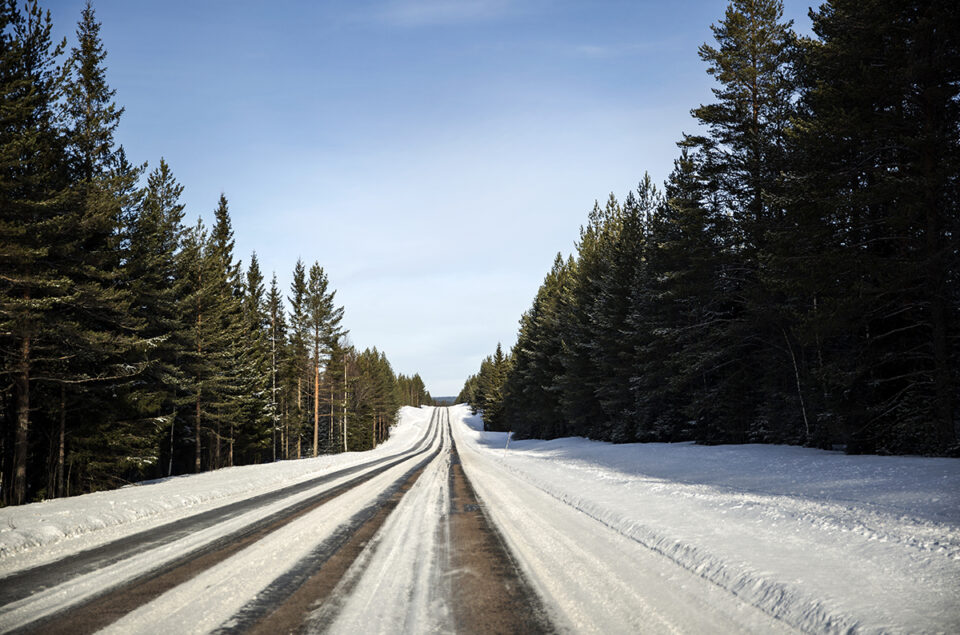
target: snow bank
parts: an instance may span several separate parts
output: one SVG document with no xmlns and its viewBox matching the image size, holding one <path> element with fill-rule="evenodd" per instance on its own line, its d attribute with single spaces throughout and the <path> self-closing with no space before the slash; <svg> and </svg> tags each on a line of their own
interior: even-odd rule
<svg viewBox="0 0 960 635">
<path fill-rule="evenodd" d="M 65 551 L 90 547 L 105 541 L 201 512 L 315 477 L 330 470 L 347 467 L 406 450 L 414 445 L 428 427 L 432 408 L 403 407 L 387 441 L 374 450 L 222 469 L 195 475 L 178 476 L 129 486 L 115 490 L 0 509 L 0 572 L 10 569 L 12 556 L 17 554 L 18 568 L 27 552 L 41 551 L 45 557 L 62 556 Z"/>
<path fill-rule="evenodd" d="M 855 456 L 796 447 L 760 445 L 700 446 L 692 444 L 612 444 L 572 438 L 543 441 L 511 441 L 506 450 L 506 434 L 483 432 L 480 417 L 471 417 L 466 406 L 457 406 L 450 417 L 465 426 L 464 437 L 504 468 L 573 507 L 800 629 L 821 632 L 960 632 L 960 461 L 955 459 Z"/>
</svg>

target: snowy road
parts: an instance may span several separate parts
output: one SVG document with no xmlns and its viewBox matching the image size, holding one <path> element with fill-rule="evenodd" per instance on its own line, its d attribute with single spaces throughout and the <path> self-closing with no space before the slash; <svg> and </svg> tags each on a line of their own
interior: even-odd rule
<svg viewBox="0 0 960 635">
<path fill-rule="evenodd" d="M 87 548 L 70 549 L 69 540 L 54 545 L 63 555 L 30 567 L 37 557 L 28 549 L 3 559 L 0 571 L 0 632 L 105 633 L 309 632 L 486 631 L 516 625 L 531 633 L 553 630 L 538 600 L 529 590 L 494 532 L 486 525 L 481 508 L 458 468 L 447 409 L 420 410 L 422 434 L 410 448 L 224 504 Z M 481 564 L 470 569 L 471 558 Z"/>
<path fill-rule="evenodd" d="M 202 475 L 0 512 L 0 632 L 221 633 L 330 632 L 334 633 L 507 632 L 682 633 L 836 631 L 892 632 L 952 630 L 956 614 L 949 596 L 914 598 L 929 615 L 924 625 L 901 609 L 895 615 L 914 630 L 890 621 L 878 628 L 867 620 L 883 613 L 881 606 L 857 607 L 868 594 L 858 589 L 841 594 L 823 585 L 811 587 L 828 595 L 805 605 L 811 590 L 798 578 L 785 584 L 781 571 L 809 573 L 792 553 L 818 545 L 841 552 L 840 538 L 824 532 L 840 520 L 834 507 L 774 497 L 769 504 L 756 492 L 728 491 L 635 475 L 603 464 L 622 450 L 634 460 L 650 448 L 618 448 L 576 439 L 577 459 L 535 450 L 556 442 L 523 442 L 502 448 L 503 435 L 482 432 L 465 407 L 406 409 L 389 442 L 373 452 L 229 470 L 218 476 Z M 904 567 L 888 571 L 886 581 L 915 584 L 927 596 L 956 588 L 955 534 L 942 523 L 901 521 L 873 526 L 890 534 L 882 548 L 913 548 L 933 540 L 947 549 L 938 570 L 929 560 L 916 581 Z M 775 506 L 778 525 L 793 507 L 802 510 L 804 522 L 816 514 L 816 532 L 776 533 L 776 524 L 763 520 Z M 863 505 L 847 507 L 847 517 L 875 518 L 882 510 Z M 721 544 L 690 534 L 690 526 L 716 527 Z M 870 559 L 848 549 L 850 571 L 863 574 Z M 672 528 L 674 539 L 653 542 L 657 522 Z M 195 504 L 177 508 L 173 491 L 188 492 Z M 751 536 L 748 555 L 735 551 L 741 534 Z M 917 537 L 912 543 L 894 541 L 894 530 Z M 855 523 L 838 535 L 858 540 Z M 946 462 L 945 491 L 956 477 Z M 686 448 L 658 448 L 663 457 Z M 752 556 L 767 569 L 750 568 Z M 117 516 L 137 519 L 110 525 Z"/>
</svg>

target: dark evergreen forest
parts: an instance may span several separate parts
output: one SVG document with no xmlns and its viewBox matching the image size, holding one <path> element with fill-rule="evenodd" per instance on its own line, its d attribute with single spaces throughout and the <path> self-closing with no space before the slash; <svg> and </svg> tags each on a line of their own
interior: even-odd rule
<svg viewBox="0 0 960 635">
<path fill-rule="evenodd" d="M 113 136 L 123 112 L 106 80 L 106 55 L 93 9 L 88 4 L 79 21 L 73 46 L 52 41 L 51 16 L 32 1 L 20 8 L 15 0 L 0 3 L 0 360 L 0 503 L 14 504 L 120 486 L 141 479 L 334 452 L 370 449 L 385 439 L 399 407 L 432 402 L 419 376 L 396 376 L 382 351 L 353 349 L 341 324 L 343 314 L 324 268 L 297 261 L 286 303 L 275 276 L 267 284 L 254 253 L 245 267 L 236 257 L 228 201 L 222 194 L 216 204 L 213 226 L 185 226 L 181 187 L 164 159 L 149 173 L 147 164 L 132 164 Z"/>
<path fill-rule="evenodd" d="M 513 352 L 496 351 L 465 384 L 459 399 L 482 411 L 489 429 L 513 431 L 518 439 L 577 435 L 614 442 L 694 440 L 703 443 L 784 443 L 843 449 L 851 453 L 957 454 L 960 334 L 960 3 L 950 0 L 830 0 L 810 12 L 814 37 L 799 37 L 783 18 L 779 0 L 733 0 L 699 53 L 715 83 L 713 103 L 692 109 L 697 133 L 682 135 L 672 173 L 661 189 L 645 176 L 636 191 L 593 207 L 571 257 L 558 256 L 521 322 Z"/>
</svg>

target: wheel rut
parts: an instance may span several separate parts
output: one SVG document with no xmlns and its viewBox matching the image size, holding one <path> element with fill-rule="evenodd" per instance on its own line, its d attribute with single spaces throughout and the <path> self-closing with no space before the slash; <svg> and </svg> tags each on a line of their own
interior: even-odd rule
<svg viewBox="0 0 960 635">
<path fill-rule="evenodd" d="M 464 471 L 457 452 L 455 444 L 452 440 L 450 473 L 451 505 L 450 523 L 451 551 L 450 555 L 452 599 L 455 631 L 461 633 L 551 633 L 555 630 L 540 599 L 534 591 L 511 554 L 502 536 L 490 519 Z"/>
<path fill-rule="evenodd" d="M 432 601 L 441 600 L 443 629 L 463 633 L 555 633 L 543 603 L 512 556 L 506 542 L 490 518 L 463 469 L 453 437 L 447 408 L 436 408 L 422 441 L 413 449 L 312 480 L 326 482 L 364 468 L 376 467 L 307 499 L 292 504 L 272 516 L 256 521 L 115 588 L 19 628 L 12 632 L 91 633 L 108 626 L 169 591 L 207 571 L 287 525 L 319 509 L 336 498 L 404 462 L 408 466 L 375 495 L 292 565 L 212 632 L 219 633 L 293 633 L 329 631 L 362 577 L 379 581 L 384 574 L 370 573 L 367 567 L 389 535 L 395 545 L 410 545 L 401 533 L 384 527 L 396 511 L 398 519 L 420 516 L 421 532 L 431 528 L 437 538 L 416 549 L 418 562 L 431 563 L 404 573 L 418 589 L 428 588 Z M 115 553 L 134 548 L 137 543 L 154 547 L 156 540 L 172 542 L 168 535 L 143 536 L 138 534 L 121 545 L 113 545 Z M 397 508 L 429 467 L 430 476 L 406 504 L 402 515 Z M 74 569 L 88 567 L 96 560 L 90 553 L 72 562 Z"/>
<path fill-rule="evenodd" d="M 221 537 L 199 548 L 180 555 L 158 568 L 153 569 L 136 578 L 58 612 L 32 621 L 11 631 L 18 633 L 61 633 L 78 634 L 95 632 L 179 585 L 191 579 L 277 530 L 394 467 L 430 450 L 429 441 L 441 432 L 435 419 L 431 423 L 423 439 L 413 449 L 371 462 L 337 471 L 309 481 L 312 486 L 329 482 L 364 469 L 375 468 L 310 498 L 294 503 L 274 515 L 254 522 L 237 531 Z M 178 525 L 174 537 L 161 536 L 139 541 L 150 549 L 173 541 L 187 530 Z M 305 490 L 304 484 L 300 483 L 275 492 L 271 496 L 291 495 Z M 261 495 L 233 506 L 247 511 L 254 499 L 258 506 L 269 502 Z M 124 553 L 132 551 L 141 533 L 121 541 Z M 78 554 L 84 562 L 84 569 L 90 568 L 91 553 Z M 55 562 L 40 568 L 28 570 L 25 574 L 39 575 L 38 569 L 46 570 L 55 566 Z M 217 515 L 220 519 L 234 515 L 219 509 Z M 48 582 L 43 584 L 34 582 L 42 590 L 56 584 Z M 1 580 L 5 584 L 16 582 L 16 575 Z M 207 527 L 208 518 L 191 526 Z M 425 465 L 437 452 L 433 453 L 418 465 Z M 107 564 L 123 558 L 108 559 Z M 156 529 L 168 528 L 176 523 Z"/>
</svg>

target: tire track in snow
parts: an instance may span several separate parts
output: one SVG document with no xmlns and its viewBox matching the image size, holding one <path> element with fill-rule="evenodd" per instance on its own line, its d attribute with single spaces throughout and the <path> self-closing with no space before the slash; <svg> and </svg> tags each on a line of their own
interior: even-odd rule
<svg viewBox="0 0 960 635">
<path fill-rule="evenodd" d="M 305 629 L 305 617 L 316 603 L 335 593 L 348 572 L 366 547 L 400 502 L 442 452 L 446 435 L 436 416 L 442 440 L 437 449 L 398 478 L 378 495 L 375 500 L 355 514 L 330 537 L 316 546 L 308 555 L 282 574 L 214 632 L 221 634 L 241 632 L 258 633 L 296 632 Z"/>
<path fill-rule="evenodd" d="M 439 432 L 439 425 L 434 416 L 421 441 L 409 450 L 331 473 L 149 530 L 57 561 L 0 579 L 0 632 L 80 633 L 97 630 L 210 568 L 246 547 L 386 471 L 427 451 Z M 174 548 L 177 542 L 187 540 L 204 531 L 216 531 L 217 525 L 277 504 L 277 496 L 290 500 L 333 482 L 333 486 L 294 501 L 290 504 L 202 543 L 181 551 Z M 133 561 L 145 551 L 167 551 L 166 556 L 144 569 L 126 567 L 125 575 L 114 577 L 100 574 L 111 567 L 123 569 L 125 563 Z M 97 584 L 87 584 L 83 592 L 74 592 L 84 579 L 101 577 Z M 364 470 L 368 471 L 342 482 L 337 481 Z"/>
<path fill-rule="evenodd" d="M 500 632 L 544 633 L 554 631 L 540 602 L 509 553 L 495 527 L 490 522 L 460 466 L 450 427 L 449 410 L 441 410 L 442 424 L 447 435 L 446 449 L 424 472 L 334 590 L 307 619 L 301 631 L 337 633 L 452 632 L 475 633 Z"/>
<path fill-rule="evenodd" d="M 217 632 L 273 633 L 278 632 L 379 633 L 410 632 L 510 632 L 541 633 L 554 631 L 539 600 L 506 548 L 501 536 L 490 522 L 460 466 L 452 436 L 448 410 L 438 409 L 444 438 L 437 455 L 379 497 L 379 509 L 357 528 L 345 526 L 342 546 L 321 545 L 224 624 Z"/>
</svg>

